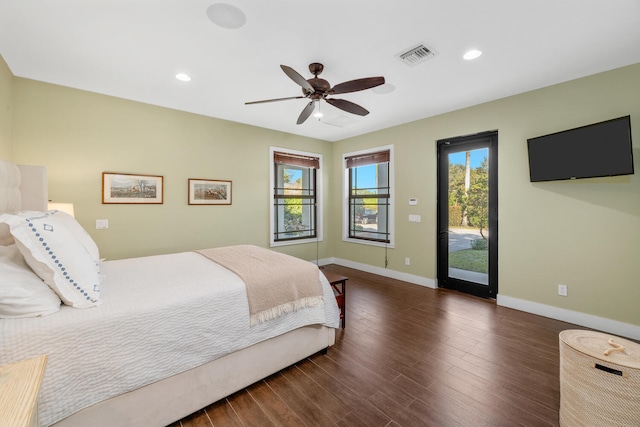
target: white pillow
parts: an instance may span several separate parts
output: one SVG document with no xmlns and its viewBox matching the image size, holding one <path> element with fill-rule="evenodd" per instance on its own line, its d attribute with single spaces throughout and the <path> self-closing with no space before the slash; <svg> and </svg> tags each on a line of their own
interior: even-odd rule
<svg viewBox="0 0 640 427">
<path fill-rule="evenodd" d="M 10 232 L 9 228 L 7 224 L 0 223 L 0 246 L 6 246 L 15 243 L 13 238 Z"/>
<path fill-rule="evenodd" d="M 44 316 L 59 311 L 61 302 L 57 295 L 29 268 L 15 244 L 8 246 L 0 246 L 0 318 L 12 318 Z"/>
<path fill-rule="evenodd" d="M 80 308 L 92 307 L 100 304 L 99 252 L 97 247 L 89 235 L 73 217 L 66 213 L 54 210 L 47 212 L 24 211 L 14 215 L 4 214 L 0 216 L 0 223 L 7 223 L 19 249 L 27 263 L 40 278 L 51 287 L 65 304 Z"/>
</svg>

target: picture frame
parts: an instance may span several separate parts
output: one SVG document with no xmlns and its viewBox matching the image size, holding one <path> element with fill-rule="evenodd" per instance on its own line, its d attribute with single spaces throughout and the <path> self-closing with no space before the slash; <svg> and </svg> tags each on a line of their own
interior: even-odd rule
<svg viewBox="0 0 640 427">
<path fill-rule="evenodd" d="M 232 181 L 227 180 L 197 179 L 191 178 L 188 181 L 188 205 L 232 205 Z"/>
<path fill-rule="evenodd" d="M 155 175 L 147 175 L 123 173 L 103 172 L 102 177 L 102 204 L 163 204 L 164 193 L 163 176 Z"/>
</svg>

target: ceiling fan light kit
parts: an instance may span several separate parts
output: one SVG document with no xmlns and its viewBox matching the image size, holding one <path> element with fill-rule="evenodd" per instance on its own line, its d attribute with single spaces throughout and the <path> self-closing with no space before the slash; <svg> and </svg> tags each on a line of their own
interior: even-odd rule
<svg viewBox="0 0 640 427">
<path fill-rule="evenodd" d="M 320 104 L 318 101 L 317 106 L 317 111 L 312 115 L 315 117 L 319 119 L 323 117 L 324 116 L 322 112 L 321 113 Z"/>
<path fill-rule="evenodd" d="M 336 85 L 332 87 L 328 81 L 318 77 L 322 72 L 324 68 L 323 64 L 319 63 L 313 63 L 309 65 L 309 71 L 315 76 L 310 79 L 306 79 L 291 67 L 284 65 L 279 66 L 288 77 L 301 87 L 302 91 L 302 96 L 271 99 L 258 101 L 246 102 L 245 105 L 280 101 L 292 99 L 301 99 L 306 98 L 311 100 L 302 111 L 297 120 L 297 124 L 303 124 L 313 112 L 315 108 L 315 103 L 318 102 L 318 111 L 314 117 L 322 117 L 320 110 L 320 101 L 324 100 L 331 105 L 337 108 L 350 113 L 362 116 L 369 114 L 369 111 L 359 105 L 347 100 L 335 98 L 328 98 L 328 96 L 339 94 L 349 93 L 373 88 L 385 84 L 385 77 L 371 77 L 358 79 L 345 82 Z"/>
</svg>

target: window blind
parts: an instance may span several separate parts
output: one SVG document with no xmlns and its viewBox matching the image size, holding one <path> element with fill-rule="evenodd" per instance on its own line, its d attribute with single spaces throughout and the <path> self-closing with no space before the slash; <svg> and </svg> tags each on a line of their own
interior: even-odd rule
<svg viewBox="0 0 640 427">
<path fill-rule="evenodd" d="M 360 155 L 350 156 L 345 158 L 346 162 L 346 167 L 351 168 L 381 163 L 388 162 L 390 161 L 390 150 L 380 151 L 381 152 L 368 153 Z"/>
<path fill-rule="evenodd" d="M 274 152 L 274 162 L 277 163 L 310 168 L 319 169 L 319 158 L 315 157 L 293 154 L 290 153 Z"/>
</svg>

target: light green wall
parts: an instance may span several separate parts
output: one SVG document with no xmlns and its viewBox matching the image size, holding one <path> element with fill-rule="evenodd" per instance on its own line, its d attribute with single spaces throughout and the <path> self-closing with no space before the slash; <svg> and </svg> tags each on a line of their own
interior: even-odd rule
<svg viewBox="0 0 640 427">
<path fill-rule="evenodd" d="M 330 143 L 130 101 L 20 78 L 15 78 L 14 162 L 45 165 L 48 169 L 50 200 L 74 203 L 76 217 L 92 236 L 101 250 L 101 255 L 109 259 L 139 256 L 237 244 L 254 244 L 266 247 L 269 241 L 269 149 L 271 145 L 323 154 L 328 159 L 332 149 Z M 141 174 L 164 175 L 165 202 L 161 205 L 102 205 L 101 200 L 102 171 Z M 232 180 L 232 206 L 189 206 L 187 202 L 187 178 Z M 289 246 L 277 250 L 310 260 L 316 260 L 316 243 Z M 109 230 L 95 230 L 95 219 L 109 219 Z M 329 183 L 332 162 L 325 162 L 325 188 Z M 327 256 L 327 242 L 320 242 L 319 257 Z"/>
<path fill-rule="evenodd" d="M 75 203 L 77 218 L 96 240 L 106 258 L 120 258 L 242 243 L 268 245 L 268 148 L 272 145 L 324 154 L 325 218 L 325 241 L 319 245 L 319 258 L 331 257 L 380 267 L 384 266 L 384 248 L 341 242 L 341 154 L 394 143 L 395 147 L 395 197 L 396 231 L 395 248 L 388 250 L 388 269 L 436 280 L 436 140 L 495 129 L 499 131 L 499 294 L 640 326 L 640 287 L 637 282 L 640 275 L 640 180 L 638 176 L 531 184 L 528 179 L 527 138 L 630 114 L 637 148 L 640 135 L 640 64 L 635 65 L 334 143 L 326 142 L 13 77 L 4 63 L 0 63 L 0 156 L 22 163 L 47 165 L 49 171 L 51 199 Z M 101 173 L 105 171 L 157 174 L 165 176 L 165 205 L 101 205 Z M 233 206 L 187 206 L 187 178 L 229 179 L 233 181 Z M 316 260 L 316 245 L 304 244 L 277 249 L 305 259 Z M 95 219 L 110 219 L 110 230 L 95 230 Z M 569 297 L 557 297 L 557 283 L 569 285 Z M 421 214 L 422 223 L 408 223 L 408 214 Z M 418 206 L 408 206 L 409 197 L 418 197 Z M 411 266 L 404 266 L 404 257 L 411 257 Z"/>
<path fill-rule="evenodd" d="M 623 68 L 407 124 L 335 143 L 333 156 L 335 169 L 339 168 L 342 153 L 393 143 L 395 148 L 396 171 L 395 175 L 396 243 L 394 249 L 389 249 L 389 269 L 436 279 L 436 140 L 497 129 L 499 133 L 499 294 L 633 324 L 640 325 L 640 175 L 561 182 L 531 183 L 528 175 L 527 138 L 538 136 L 625 115 L 631 115 L 636 169 L 640 153 L 637 147 L 640 139 L 640 64 Z M 384 249 L 343 242 L 337 228 L 332 236 L 335 240 L 333 256 L 371 265 L 383 266 Z M 332 214 L 336 223 L 340 215 L 340 182 L 333 180 Z M 568 285 L 569 297 L 556 296 L 559 283 Z M 422 222 L 418 224 L 408 222 L 408 214 L 421 214 Z M 419 198 L 418 206 L 408 206 L 408 197 Z M 411 257 L 411 266 L 404 266 L 404 257 Z"/>
<path fill-rule="evenodd" d="M 13 87 L 14 77 L 1 55 L 0 58 L 0 158 L 8 160 L 12 160 L 13 155 L 12 132 L 12 126 L 13 122 L 12 118 L 13 112 L 12 108 L 13 98 Z"/>
</svg>

